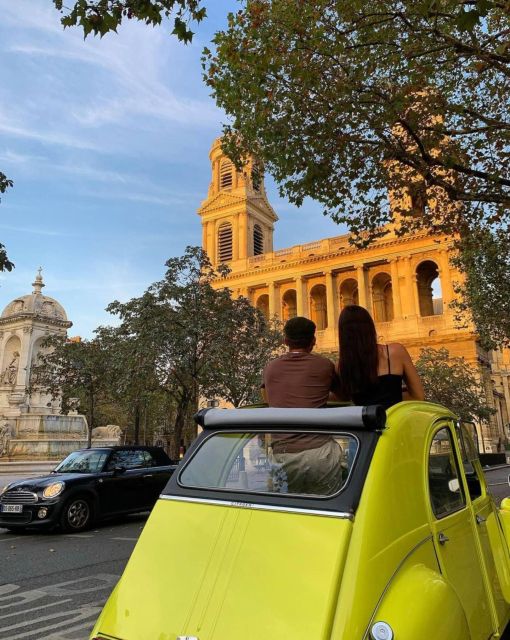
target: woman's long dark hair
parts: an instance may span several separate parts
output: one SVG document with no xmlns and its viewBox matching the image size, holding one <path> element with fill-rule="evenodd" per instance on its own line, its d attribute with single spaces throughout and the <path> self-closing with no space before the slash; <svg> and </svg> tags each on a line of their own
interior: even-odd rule
<svg viewBox="0 0 510 640">
<path fill-rule="evenodd" d="M 366 309 L 357 305 L 348 305 L 342 311 L 339 318 L 339 375 L 342 395 L 346 398 L 352 399 L 352 395 L 365 389 L 371 384 L 376 383 L 378 372 L 378 351 L 376 330 L 373 320 Z"/>
</svg>

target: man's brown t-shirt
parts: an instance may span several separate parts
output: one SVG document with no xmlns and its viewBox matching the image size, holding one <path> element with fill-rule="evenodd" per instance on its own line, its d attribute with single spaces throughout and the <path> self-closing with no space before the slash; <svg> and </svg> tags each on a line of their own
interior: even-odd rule
<svg viewBox="0 0 510 640">
<path fill-rule="evenodd" d="M 270 407 L 291 408 L 320 408 L 325 406 L 330 391 L 335 391 L 338 386 L 338 380 L 333 363 L 325 357 L 305 352 L 288 352 L 267 364 L 264 370 L 263 379 L 267 400 Z M 328 436 L 302 436 L 297 434 L 292 436 L 278 436 L 278 440 L 273 443 L 273 452 L 296 452 L 312 448 L 318 448 L 330 440 Z"/>
</svg>

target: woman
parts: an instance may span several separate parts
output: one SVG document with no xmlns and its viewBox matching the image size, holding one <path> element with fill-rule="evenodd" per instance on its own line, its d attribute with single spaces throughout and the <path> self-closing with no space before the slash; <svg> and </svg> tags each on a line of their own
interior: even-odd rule
<svg viewBox="0 0 510 640">
<path fill-rule="evenodd" d="M 356 405 L 380 404 L 387 408 L 403 400 L 403 381 L 407 389 L 405 399 L 414 400 L 424 400 L 424 391 L 420 378 L 405 347 L 397 343 L 386 345 L 378 345 L 374 322 L 366 309 L 356 305 L 351 305 L 344 308 L 339 317 L 339 368 L 341 397 L 352 400 Z"/>
</svg>

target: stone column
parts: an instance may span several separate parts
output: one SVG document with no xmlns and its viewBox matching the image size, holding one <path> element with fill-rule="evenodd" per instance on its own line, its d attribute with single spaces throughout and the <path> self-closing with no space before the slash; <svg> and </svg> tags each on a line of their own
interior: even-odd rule
<svg viewBox="0 0 510 640">
<path fill-rule="evenodd" d="M 297 316 L 303 316 L 303 280 L 301 276 L 298 276 L 295 281 L 296 295 L 296 310 Z"/>
<path fill-rule="evenodd" d="M 238 221 L 238 258 L 243 259 L 247 258 L 247 215 L 246 211 L 241 212 L 237 217 Z"/>
<path fill-rule="evenodd" d="M 367 308 L 367 299 L 365 281 L 365 271 L 363 265 L 357 265 L 356 268 L 358 287 L 358 293 L 359 303 L 361 307 Z"/>
<path fill-rule="evenodd" d="M 448 304 L 453 300 L 454 296 L 453 285 L 452 285 L 449 259 L 447 249 L 439 250 L 439 260 L 440 264 L 438 266 L 441 288 L 443 303 L 443 313 L 447 310 Z"/>
<path fill-rule="evenodd" d="M 277 315 L 275 300 L 276 291 L 276 287 L 274 282 L 270 282 L 268 285 L 269 308 L 269 317 L 272 318 L 276 313 Z"/>
<path fill-rule="evenodd" d="M 402 307 L 400 293 L 400 288 L 398 268 L 398 258 L 390 261 L 391 276 L 392 284 L 393 307 L 394 311 L 394 318 L 402 318 Z"/>
<path fill-rule="evenodd" d="M 335 295 L 334 286 L 334 280 L 332 270 L 325 273 L 326 287 L 327 315 L 327 327 L 330 329 L 334 329 L 336 321 Z"/>
<path fill-rule="evenodd" d="M 411 316 L 419 314 L 419 304 L 417 287 L 416 276 L 413 272 L 411 264 L 411 260 L 409 256 L 404 258 L 406 285 L 406 289 L 407 293 L 406 298 L 407 315 Z"/>
</svg>

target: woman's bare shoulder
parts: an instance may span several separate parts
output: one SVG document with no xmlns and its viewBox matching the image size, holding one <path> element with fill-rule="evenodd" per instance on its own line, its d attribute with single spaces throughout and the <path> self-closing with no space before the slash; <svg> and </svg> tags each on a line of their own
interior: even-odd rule
<svg viewBox="0 0 510 640">
<path fill-rule="evenodd" d="M 408 351 L 405 346 L 400 343 L 389 343 L 388 348 L 391 356 L 399 357 L 402 358 L 409 357 Z"/>
</svg>

